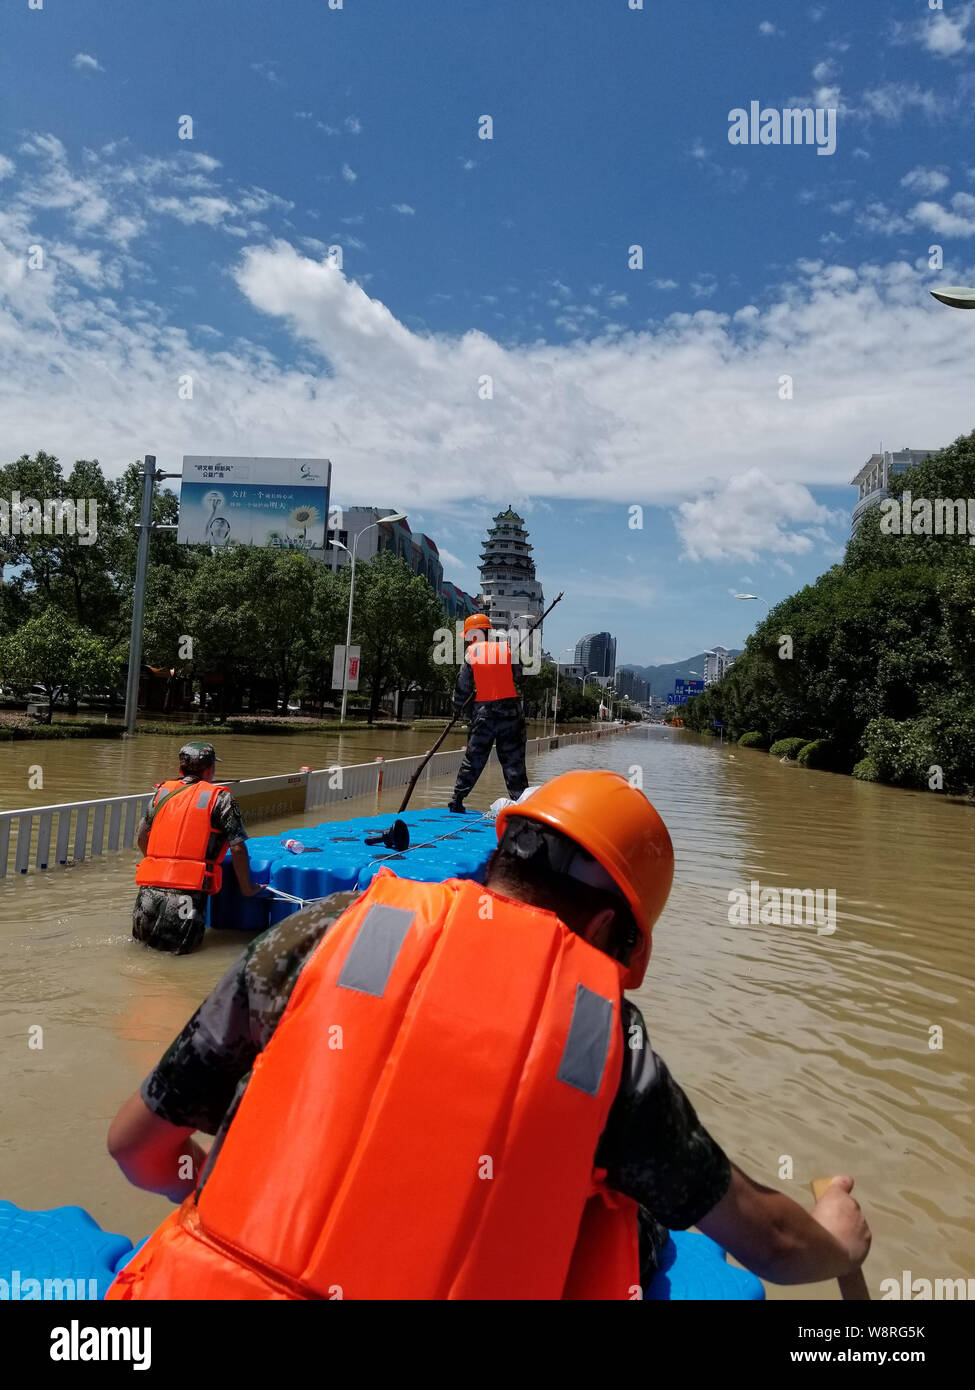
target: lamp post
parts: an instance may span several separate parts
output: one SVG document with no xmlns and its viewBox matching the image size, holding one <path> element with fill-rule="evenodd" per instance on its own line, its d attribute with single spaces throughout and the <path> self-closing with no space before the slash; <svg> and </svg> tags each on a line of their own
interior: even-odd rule
<svg viewBox="0 0 975 1390">
<path fill-rule="evenodd" d="M 557 736 L 558 698 L 560 663 L 557 656 L 556 665 L 555 709 L 554 711 L 553 732 L 553 737 Z M 566 652 L 574 652 L 574 647 L 568 647 L 560 650 L 559 657 Z"/>
<path fill-rule="evenodd" d="M 369 524 L 354 535 L 352 549 L 335 539 L 331 544 L 337 548 L 347 551 L 350 555 L 350 590 L 346 641 L 344 653 L 342 700 L 340 723 L 344 724 L 346 716 L 348 685 L 349 650 L 351 643 L 351 638 L 354 592 L 355 561 L 358 540 L 367 530 L 386 522 L 395 523 L 406 519 L 407 513 L 393 513 Z"/>
<path fill-rule="evenodd" d="M 929 291 L 932 296 L 941 303 L 950 307 L 962 309 L 975 309 L 975 288 L 958 286 L 949 286 Z"/>
</svg>

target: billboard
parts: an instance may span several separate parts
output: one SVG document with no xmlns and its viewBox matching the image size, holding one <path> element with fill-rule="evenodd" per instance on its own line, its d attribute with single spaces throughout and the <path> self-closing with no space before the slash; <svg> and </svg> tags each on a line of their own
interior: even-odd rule
<svg viewBox="0 0 975 1390">
<path fill-rule="evenodd" d="M 206 456 L 184 456 L 180 500 L 178 540 L 183 543 L 204 544 L 220 549 L 239 544 L 301 550 L 324 549 L 328 510 L 331 465 L 328 459 L 306 459 Z"/>
</svg>

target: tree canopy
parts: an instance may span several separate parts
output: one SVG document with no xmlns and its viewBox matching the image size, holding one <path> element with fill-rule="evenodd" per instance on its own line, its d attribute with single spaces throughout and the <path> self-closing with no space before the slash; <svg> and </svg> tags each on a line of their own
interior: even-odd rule
<svg viewBox="0 0 975 1390">
<path fill-rule="evenodd" d="M 687 727 L 708 732 L 718 720 L 737 735 L 759 731 L 771 742 L 791 736 L 828 740 L 829 765 L 869 779 L 964 793 L 975 787 L 975 553 L 967 534 L 891 534 L 883 529 L 883 514 L 877 506 L 866 511 L 841 563 L 771 610 L 723 679 L 689 702 L 683 714 Z M 930 499 L 975 499 L 975 432 L 893 479 L 891 496 Z"/>
</svg>

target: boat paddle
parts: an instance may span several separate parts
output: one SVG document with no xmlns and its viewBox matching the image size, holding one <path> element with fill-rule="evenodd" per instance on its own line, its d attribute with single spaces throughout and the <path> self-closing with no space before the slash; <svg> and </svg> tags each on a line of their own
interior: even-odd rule
<svg viewBox="0 0 975 1390">
<path fill-rule="evenodd" d="M 402 802 L 399 807 L 399 814 L 405 811 L 421 773 L 439 748 L 457 720 L 474 698 L 474 691 L 463 706 L 453 716 L 414 772 L 409 782 Z M 519 644 L 519 656 L 525 641 L 530 637 L 564 595 L 564 591 L 560 591 L 550 605 L 534 623 Z"/>
<path fill-rule="evenodd" d="M 837 1278 L 842 1300 L 847 1301 L 872 1301 L 861 1267 Z M 810 1185 L 815 1201 L 819 1201 L 834 1179 L 825 1177 L 814 1179 Z"/>
</svg>

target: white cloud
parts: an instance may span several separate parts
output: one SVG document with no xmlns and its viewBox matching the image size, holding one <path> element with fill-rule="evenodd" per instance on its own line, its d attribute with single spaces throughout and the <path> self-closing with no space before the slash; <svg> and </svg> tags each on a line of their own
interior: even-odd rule
<svg viewBox="0 0 975 1390">
<path fill-rule="evenodd" d="M 415 209 L 411 206 L 405 203 L 397 203 L 392 205 L 392 210 L 403 215 L 411 216 L 415 215 Z"/>
<path fill-rule="evenodd" d="M 276 64 L 268 61 L 261 61 L 250 64 L 251 69 L 267 80 L 270 83 L 274 85 L 280 85 L 281 80 L 278 74 Z"/>
<path fill-rule="evenodd" d="M 362 130 L 362 125 L 358 117 L 354 116 L 347 116 L 343 123 L 345 130 L 349 133 L 356 135 L 360 134 Z"/>
<path fill-rule="evenodd" d="M 471 567 L 450 551 L 437 542 L 439 556 L 444 569 L 445 579 L 449 570 L 455 574 L 462 571 L 465 577 L 469 577 L 472 572 Z"/>
<path fill-rule="evenodd" d="M 923 201 L 914 206 L 910 214 L 914 221 L 930 229 L 939 235 L 965 237 L 975 235 L 975 196 L 960 191 L 951 198 L 951 211 L 935 201 Z"/>
<path fill-rule="evenodd" d="M 12 174 L 15 168 L 15 163 L 6 156 L 0 155 L 0 179 L 4 179 Z"/>
<path fill-rule="evenodd" d="M 761 22 L 758 27 L 758 32 L 764 37 L 780 36 L 784 32 L 775 26 L 771 21 L 766 20 Z"/>
<path fill-rule="evenodd" d="M 84 53 L 77 53 L 72 60 L 73 67 L 77 70 L 86 70 L 100 72 L 104 72 L 104 69 L 94 56 Z"/>
<path fill-rule="evenodd" d="M 814 67 L 812 73 L 814 80 L 818 83 L 823 84 L 831 82 L 836 74 L 836 66 L 832 58 L 818 62 Z"/>
<path fill-rule="evenodd" d="M 672 290 L 678 288 L 678 282 L 672 279 L 666 278 L 658 278 L 651 281 L 653 287 L 660 290 Z"/>
<path fill-rule="evenodd" d="M 951 58 L 970 50 L 971 45 L 966 36 L 972 21 L 975 6 L 967 4 L 952 12 L 941 11 L 921 21 L 915 34 L 926 51 L 937 58 Z"/>
<path fill-rule="evenodd" d="M 905 233 L 913 230 L 913 225 L 910 219 L 893 210 L 878 199 L 865 205 L 856 215 L 857 226 L 863 231 L 887 236 Z"/>
<path fill-rule="evenodd" d="M 949 178 L 942 170 L 917 166 L 901 179 L 901 185 L 912 192 L 926 194 L 936 193 L 941 191 L 949 185 Z"/>
<path fill-rule="evenodd" d="M 356 181 L 357 175 L 347 163 L 343 163 L 341 172 L 343 179 L 347 182 L 351 183 Z"/>
<path fill-rule="evenodd" d="M 224 198 L 198 196 L 187 199 L 181 199 L 177 197 L 162 197 L 152 199 L 150 205 L 153 211 L 170 215 L 186 225 L 201 223 L 211 226 L 218 226 L 226 217 L 237 213 L 235 206 Z"/>
<path fill-rule="evenodd" d="M 971 325 L 930 301 L 924 258 L 835 265 L 819 259 L 774 271 L 774 283 L 754 286 L 724 314 L 695 303 L 690 291 L 671 301 L 680 308 L 643 331 L 607 326 L 582 312 L 589 295 L 558 282 L 538 287 L 558 300 L 572 342 L 501 343 L 482 331 L 436 333 L 410 328 L 359 283 L 318 259 L 322 242 L 305 249 L 237 227 L 231 243 L 212 237 L 250 198 L 281 222 L 287 202 L 264 190 L 242 189 L 185 159 L 87 159 L 76 174 L 59 141 L 43 136 L 28 139 L 0 207 L 0 369 L 7 388 L 0 399 L 0 432 L 9 458 L 44 447 L 66 459 L 96 455 L 115 474 L 151 440 L 162 467 L 176 467 L 190 437 L 198 453 L 330 456 L 338 488 L 366 496 L 409 496 L 415 506 L 433 508 L 508 501 L 529 483 L 534 497 L 670 506 L 692 556 L 769 554 L 782 564 L 830 535 L 829 519 L 808 492 L 814 485 L 845 485 L 881 437 L 933 448 L 971 427 Z M 180 320 L 168 295 L 194 289 L 148 273 L 123 244 L 159 246 L 171 217 L 181 217 L 194 259 L 211 277 L 225 273 L 240 308 L 221 320 L 221 297 Z M 45 208 L 52 252 L 44 273 L 29 271 L 23 253 L 36 209 Z M 957 194 L 947 205 L 918 203 L 909 225 L 936 215 L 957 218 L 965 236 L 975 221 L 975 197 Z M 176 404 L 174 382 L 186 372 L 199 384 L 193 402 Z M 495 397 L 488 408 L 471 386 L 486 372 L 495 380 Z M 780 375 L 793 376 L 795 399 L 779 400 Z M 224 340 L 190 326 L 203 315 Z M 525 285 L 501 285 L 502 297 L 525 295 Z M 963 282 L 975 271 L 960 262 L 951 271 Z"/>
<path fill-rule="evenodd" d="M 807 554 L 822 540 L 822 525 L 833 519 L 830 510 L 817 503 L 805 486 L 771 477 L 758 468 L 752 468 L 740 474 L 734 474 L 722 484 L 693 501 L 678 504 L 675 524 L 686 554 L 692 560 L 728 561 L 733 559 L 754 560 L 765 554 Z M 818 534 L 809 533 L 814 525 Z"/>
<path fill-rule="evenodd" d="M 862 104 L 856 113 L 867 118 L 873 118 L 897 123 L 907 111 L 917 111 L 931 119 L 946 114 L 952 103 L 950 96 L 921 88 L 918 83 L 888 82 L 866 90 L 863 94 Z"/>
</svg>

